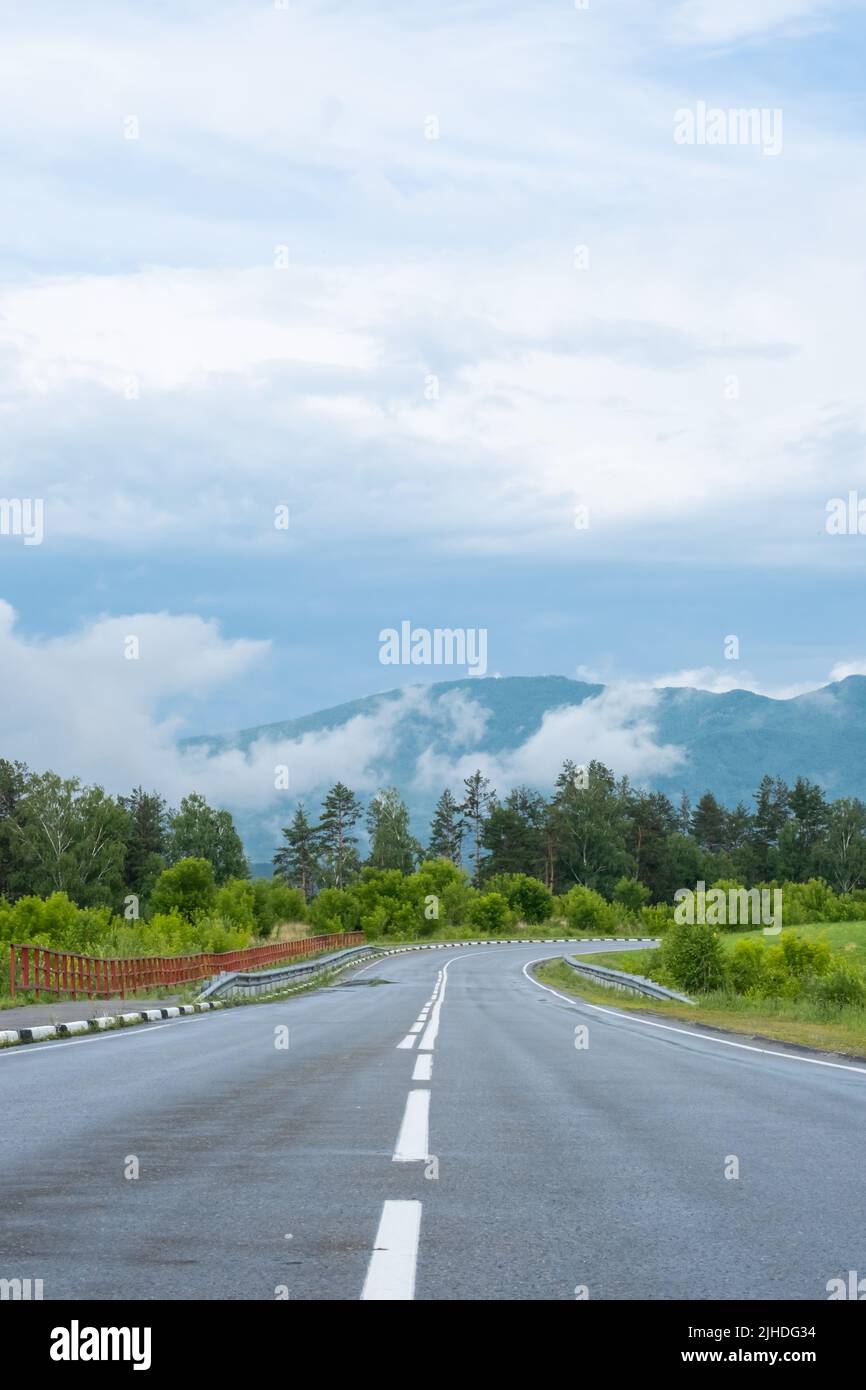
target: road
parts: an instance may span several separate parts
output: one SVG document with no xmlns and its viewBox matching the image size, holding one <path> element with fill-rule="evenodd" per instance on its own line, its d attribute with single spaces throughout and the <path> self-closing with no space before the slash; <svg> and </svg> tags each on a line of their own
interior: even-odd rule
<svg viewBox="0 0 866 1390">
<path fill-rule="evenodd" d="M 542 988 L 524 967 L 557 949 L 539 944 L 413 952 L 369 965 L 330 989 L 281 1003 L 243 1007 L 111 1034 L 0 1051 L 0 1277 L 42 1278 L 45 1299 L 418 1299 L 422 1300 L 723 1299 L 825 1299 L 827 1280 L 866 1269 L 866 1223 L 862 1221 L 866 1066 L 814 1064 L 779 1043 L 775 1056 L 673 1023 L 665 1026 L 576 1002 Z"/>
</svg>

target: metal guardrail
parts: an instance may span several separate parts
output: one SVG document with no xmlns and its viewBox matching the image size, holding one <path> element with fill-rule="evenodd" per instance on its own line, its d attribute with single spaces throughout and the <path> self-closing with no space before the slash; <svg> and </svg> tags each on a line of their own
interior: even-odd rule
<svg viewBox="0 0 866 1390">
<path fill-rule="evenodd" d="M 691 1004 L 696 1002 L 683 994 L 660 985 L 656 982 L 645 977 L 605 967 L 593 966 L 569 957 L 564 957 L 566 964 L 577 973 L 611 987 L 650 997 Z"/>
<path fill-rule="evenodd" d="M 383 954 L 377 948 L 366 945 L 320 957 L 309 963 L 290 965 L 275 969 L 252 972 L 225 972 L 216 977 L 198 998 L 203 1001 L 212 999 L 222 994 L 233 996 L 247 996 L 264 995 L 278 992 L 282 986 L 318 974 L 338 966 L 346 965 L 357 959 L 370 955 Z"/>
</svg>

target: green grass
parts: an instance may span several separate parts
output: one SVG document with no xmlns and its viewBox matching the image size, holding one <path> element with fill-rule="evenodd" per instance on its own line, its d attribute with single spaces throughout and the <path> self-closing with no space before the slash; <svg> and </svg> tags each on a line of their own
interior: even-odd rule
<svg viewBox="0 0 866 1390">
<path fill-rule="evenodd" d="M 857 1057 L 866 1057 L 866 1009 L 851 1007 L 828 1010 L 810 1000 L 752 999 L 722 992 L 699 996 L 693 1006 L 622 993 L 580 977 L 561 960 L 535 967 L 539 979 L 567 993 L 626 1012 L 641 1011 L 765 1039 L 776 1040 Z M 653 951 L 634 951 L 630 952 L 605 952 L 586 956 L 586 961 L 635 974 L 648 974 Z M 866 923 L 828 924 L 844 943 L 853 941 L 852 927 L 857 930 L 856 948 L 866 944 Z M 793 929 L 807 937 L 821 934 L 827 929 L 827 923 Z M 731 949 L 736 938 L 762 935 L 758 932 L 724 934 L 726 949 Z M 858 959 L 851 950 L 846 958 Z"/>
<path fill-rule="evenodd" d="M 840 953 L 848 962 L 866 968 L 866 920 L 856 922 L 816 923 L 784 928 L 810 940 L 823 939 L 827 941 L 832 951 Z M 765 937 L 761 928 L 749 931 L 733 932 L 721 931 L 720 935 L 725 949 L 731 950 L 737 941 L 744 938 L 762 939 L 771 945 L 779 938 Z"/>
</svg>

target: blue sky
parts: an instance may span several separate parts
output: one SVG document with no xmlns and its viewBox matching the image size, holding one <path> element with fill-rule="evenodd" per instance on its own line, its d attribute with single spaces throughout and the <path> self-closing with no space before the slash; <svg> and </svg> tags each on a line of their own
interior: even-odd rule
<svg viewBox="0 0 866 1390">
<path fill-rule="evenodd" d="M 866 667 L 862 581 L 866 536 L 828 536 L 826 501 L 865 487 L 863 370 L 863 5 L 776 0 L 492 4 L 274 3 L 58 4 L 33 8 L 2 5 L 0 147 L 6 182 L 0 250 L 0 497 L 45 499 L 45 541 L 37 547 L 0 534 L 6 754 L 43 762 L 50 753 L 110 781 L 121 746 L 136 745 L 144 761 L 169 737 L 280 720 L 390 687 L 411 675 L 379 664 L 379 630 L 400 624 L 487 628 L 491 673 L 585 675 L 608 682 L 739 684 L 783 696 Z M 781 110 L 783 148 L 676 144 L 675 113 L 699 104 Z M 117 639 L 146 630 L 135 693 Z M 58 709 L 33 691 L 47 682 L 65 702 L 59 747 L 44 736 Z M 106 749 L 95 707 L 118 723 L 118 745 Z M 274 507 L 291 506 L 289 532 L 274 531 Z M 724 638 L 740 637 L 740 662 L 723 660 Z M 589 528 L 575 530 L 575 507 L 588 507 Z M 452 674 L 412 669 L 413 681 Z"/>
</svg>

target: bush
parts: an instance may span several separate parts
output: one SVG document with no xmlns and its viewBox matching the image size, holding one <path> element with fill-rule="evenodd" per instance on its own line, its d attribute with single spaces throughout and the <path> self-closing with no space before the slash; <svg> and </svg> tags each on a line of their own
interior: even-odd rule
<svg viewBox="0 0 866 1390">
<path fill-rule="evenodd" d="M 486 886 L 488 891 L 502 894 L 519 919 L 529 924 L 541 924 L 549 919 L 553 910 L 554 900 L 552 893 L 537 879 L 527 874 L 501 874 L 491 877 Z"/>
<path fill-rule="evenodd" d="M 594 891 L 581 885 L 574 885 L 559 901 L 568 928 L 573 931 L 596 931 L 612 933 L 616 925 L 615 915 L 609 905 L 601 895 Z"/>
<path fill-rule="evenodd" d="M 513 920 L 513 916 L 507 900 L 501 893 L 491 892 L 477 896 L 468 907 L 467 920 L 469 926 L 482 933 L 493 934 L 504 931 L 509 928 Z"/>
<path fill-rule="evenodd" d="M 253 884 L 248 880 L 230 877 L 218 890 L 215 897 L 213 911 L 215 916 L 223 919 L 235 927 L 242 927 L 249 931 L 256 927 L 256 898 Z"/>
<path fill-rule="evenodd" d="M 639 914 L 639 923 L 650 933 L 655 936 L 661 936 L 670 926 L 674 920 L 673 909 L 670 905 L 663 903 L 642 907 Z"/>
<path fill-rule="evenodd" d="M 199 915 L 207 914 L 213 907 L 216 895 L 213 867 L 208 860 L 201 858 L 186 858 L 162 872 L 156 882 L 150 901 L 150 909 L 156 914 L 171 913 L 174 909 L 191 923 Z"/>
<path fill-rule="evenodd" d="M 734 991 L 739 994 L 759 997 L 762 992 L 765 970 L 765 948 L 761 942 L 753 938 L 745 938 L 737 941 L 728 959 L 726 971 L 729 982 Z"/>
<path fill-rule="evenodd" d="M 702 924 L 674 923 L 667 932 L 660 950 L 662 965 L 666 975 L 678 986 L 687 992 L 706 993 L 723 988 L 725 981 L 722 949 L 718 936 L 712 927 Z"/>
<path fill-rule="evenodd" d="M 651 895 L 649 889 L 636 878 L 623 876 L 618 881 L 613 892 L 613 900 L 623 906 L 631 915 L 637 915 L 643 907 L 648 904 Z"/>
<path fill-rule="evenodd" d="M 260 935 L 266 936 L 279 924 L 290 922 L 301 923 L 306 921 L 308 916 L 306 900 L 302 891 L 298 888 L 289 886 L 280 879 L 269 880 L 259 877 L 253 883 L 255 924 Z"/>
<path fill-rule="evenodd" d="M 361 914 L 359 904 L 355 896 L 346 891 L 333 888 L 325 888 L 314 898 L 309 911 L 310 921 L 315 934 L 326 934 L 357 931 L 359 927 Z"/>
<path fill-rule="evenodd" d="M 824 974 L 814 978 L 809 982 L 806 992 L 809 998 L 828 1010 L 849 1006 L 862 1006 L 866 1000 L 866 982 L 862 970 L 843 961 L 838 961 Z"/>
</svg>

